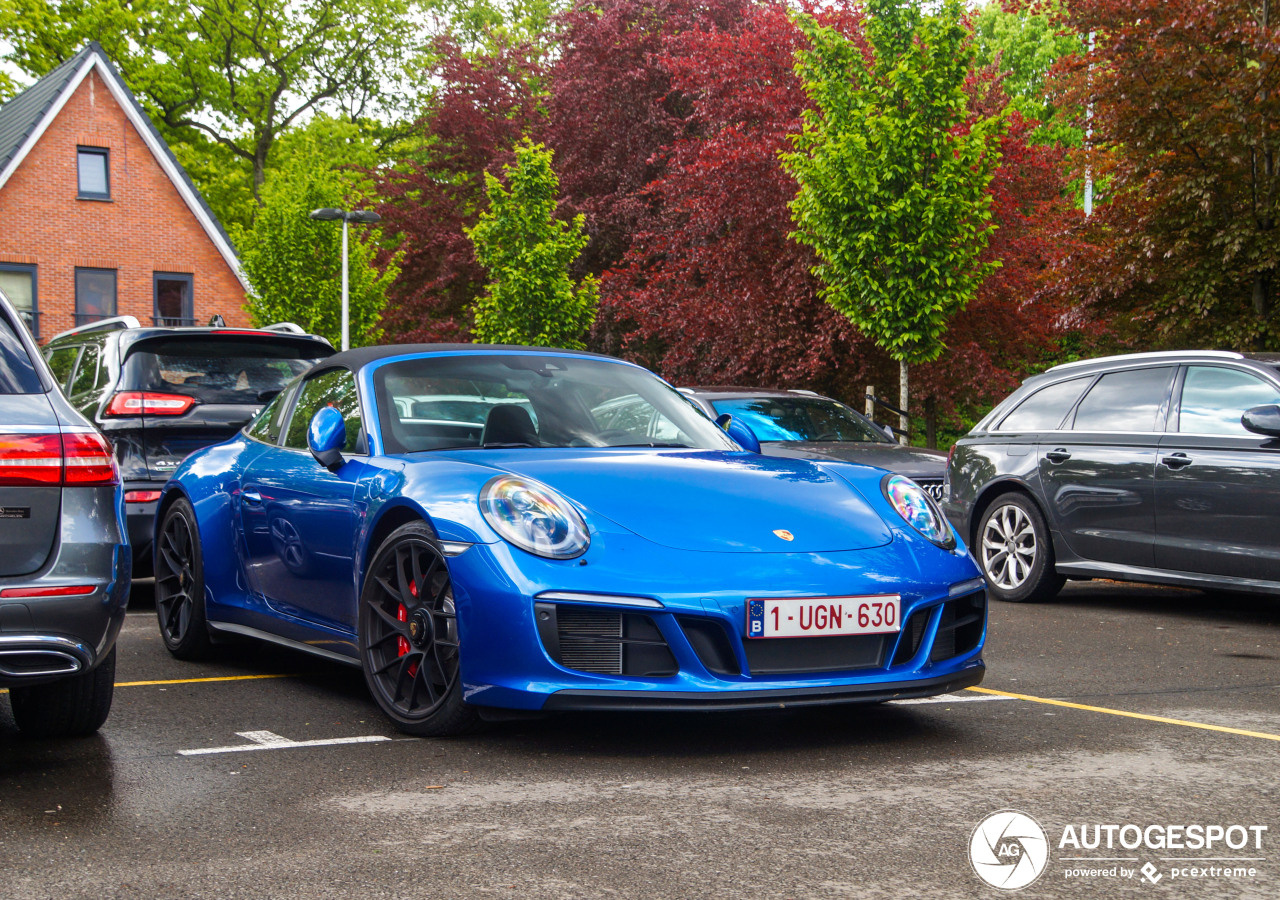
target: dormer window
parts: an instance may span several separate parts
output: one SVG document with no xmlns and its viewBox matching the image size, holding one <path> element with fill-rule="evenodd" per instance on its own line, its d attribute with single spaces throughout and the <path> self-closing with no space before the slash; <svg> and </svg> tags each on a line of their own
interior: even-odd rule
<svg viewBox="0 0 1280 900">
<path fill-rule="evenodd" d="M 78 199 L 104 200 L 111 200 L 109 176 L 109 149 L 79 146 L 77 151 Z"/>
</svg>

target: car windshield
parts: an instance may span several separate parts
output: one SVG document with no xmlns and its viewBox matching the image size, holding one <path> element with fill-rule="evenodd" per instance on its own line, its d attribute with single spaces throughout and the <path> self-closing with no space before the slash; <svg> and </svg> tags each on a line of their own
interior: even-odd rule
<svg viewBox="0 0 1280 900">
<path fill-rule="evenodd" d="M 761 442 L 799 441 L 804 442 L 860 442 L 889 443 L 887 436 L 867 420 L 846 406 L 836 401 L 818 397 L 759 397 L 713 400 L 712 404 L 718 414 L 728 413 L 748 425 Z"/>
<path fill-rule="evenodd" d="M 674 447 L 723 450 L 738 449 L 718 427 L 689 404 L 679 393 L 646 370 L 607 360 L 565 356 L 464 354 L 455 356 L 421 357 L 378 366 L 374 377 L 382 440 L 387 453 L 490 447 Z"/>
<path fill-rule="evenodd" d="M 145 341 L 129 354 L 121 381 L 122 389 L 186 395 L 203 403 L 240 404 L 260 404 L 280 391 L 286 384 L 333 351 L 316 342 L 273 339 L 234 338 L 212 335 L 208 337 L 187 337 Z"/>
</svg>

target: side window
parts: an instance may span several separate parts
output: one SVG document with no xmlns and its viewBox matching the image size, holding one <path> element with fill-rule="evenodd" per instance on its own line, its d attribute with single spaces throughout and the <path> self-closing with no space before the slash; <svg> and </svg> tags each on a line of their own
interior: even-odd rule
<svg viewBox="0 0 1280 900">
<path fill-rule="evenodd" d="M 60 388 L 66 392 L 81 347 L 77 345 L 61 347 L 47 352 L 46 359 Z"/>
<path fill-rule="evenodd" d="M 1174 367 L 1157 367 L 1110 373 L 1102 376 L 1081 402 L 1077 410 L 1073 428 L 1077 431 L 1147 432 L 1156 430 L 1156 417 L 1167 396 Z"/>
<path fill-rule="evenodd" d="M 1006 416 L 996 430 L 1003 432 L 1033 432 L 1057 430 L 1091 379 L 1089 375 L 1048 386 L 1034 393 L 1020 403 L 1013 412 Z"/>
<path fill-rule="evenodd" d="M 86 344 L 84 348 L 70 388 L 68 392 L 69 395 L 76 395 L 93 389 L 97 383 L 98 377 L 100 354 L 100 346 L 96 344 Z"/>
<path fill-rule="evenodd" d="M 1181 398 L 1178 431 L 1183 433 L 1252 436 L 1241 424 L 1241 417 L 1245 411 L 1255 406 L 1280 403 L 1280 394 L 1275 387 L 1248 373 L 1220 367 L 1204 366 L 1189 366 L 1187 370 Z"/>
<path fill-rule="evenodd" d="M 249 437 L 273 446 L 278 444 L 280 435 L 294 390 L 287 387 L 264 407 L 245 429 L 245 434 Z"/>
<path fill-rule="evenodd" d="M 363 452 L 358 450 L 361 422 L 357 391 L 354 375 L 346 369 L 329 370 L 302 383 L 288 427 L 285 442 L 285 447 L 307 450 L 307 430 L 312 418 L 318 410 L 326 406 L 334 406 L 343 414 L 346 424 L 347 437 L 343 449 L 344 453 Z"/>
</svg>

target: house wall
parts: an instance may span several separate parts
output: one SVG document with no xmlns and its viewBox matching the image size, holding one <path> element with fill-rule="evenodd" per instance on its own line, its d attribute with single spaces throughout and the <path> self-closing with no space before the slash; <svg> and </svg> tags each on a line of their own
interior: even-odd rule
<svg viewBox="0 0 1280 900">
<path fill-rule="evenodd" d="M 43 340 L 75 325 L 75 267 L 117 269 L 117 315 L 135 315 L 144 326 L 153 323 L 153 272 L 185 273 L 193 276 L 193 311 L 196 324 L 205 324 L 217 312 L 231 325 L 247 325 L 245 290 L 96 71 L 91 71 L 0 191 L 0 261 L 38 265 L 39 336 Z M 77 146 L 109 148 L 110 201 L 78 199 Z"/>
</svg>

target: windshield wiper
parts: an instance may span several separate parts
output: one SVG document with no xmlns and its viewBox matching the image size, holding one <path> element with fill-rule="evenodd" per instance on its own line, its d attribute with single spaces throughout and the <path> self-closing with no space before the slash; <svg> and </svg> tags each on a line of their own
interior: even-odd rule
<svg viewBox="0 0 1280 900">
<path fill-rule="evenodd" d="M 682 443 L 642 442 L 644 443 L 618 444 L 614 444 L 604 445 L 608 447 L 628 448 L 633 447 L 666 448 L 679 448 L 690 449 L 690 445 Z"/>
</svg>

